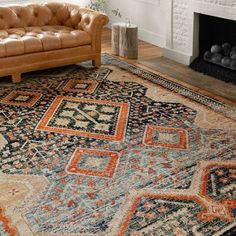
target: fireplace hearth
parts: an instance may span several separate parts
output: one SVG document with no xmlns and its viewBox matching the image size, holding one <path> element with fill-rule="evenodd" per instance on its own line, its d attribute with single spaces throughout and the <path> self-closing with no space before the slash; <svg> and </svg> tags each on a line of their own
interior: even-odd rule
<svg viewBox="0 0 236 236">
<path fill-rule="evenodd" d="M 190 68 L 202 73 L 209 75 L 226 82 L 230 82 L 236 85 L 236 21 L 225 19 L 218 17 L 208 16 L 210 15 L 199 14 L 199 57 L 190 64 Z"/>
<path fill-rule="evenodd" d="M 229 83 L 234 83 L 232 84 L 236 85 L 236 71 L 226 68 L 220 66 L 216 64 L 213 64 L 209 62 L 205 61 L 203 57 L 199 57 L 193 61 L 190 65 L 190 68 L 196 71 L 213 77 Z"/>
</svg>

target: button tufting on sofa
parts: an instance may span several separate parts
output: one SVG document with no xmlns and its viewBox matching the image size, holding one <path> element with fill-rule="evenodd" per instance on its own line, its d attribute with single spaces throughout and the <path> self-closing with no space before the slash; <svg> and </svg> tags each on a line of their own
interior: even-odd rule
<svg viewBox="0 0 236 236">
<path fill-rule="evenodd" d="M 101 48 L 101 31 L 103 26 L 108 23 L 108 17 L 103 14 L 71 4 L 55 3 L 35 4 L 21 5 L 19 6 L 15 5 L 7 7 L 0 7 L 0 76 L 13 75 L 13 79 L 18 78 L 15 82 L 19 82 L 20 74 L 29 71 L 74 63 L 86 60 L 92 60 L 96 66 L 100 66 Z"/>
</svg>

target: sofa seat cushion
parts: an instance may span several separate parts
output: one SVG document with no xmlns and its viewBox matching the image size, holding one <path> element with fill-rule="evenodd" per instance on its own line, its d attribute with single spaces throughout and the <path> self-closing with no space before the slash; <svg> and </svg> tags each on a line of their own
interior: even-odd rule
<svg viewBox="0 0 236 236">
<path fill-rule="evenodd" d="M 74 47 L 91 44 L 91 36 L 87 32 L 80 30 L 76 30 L 72 28 L 64 26 L 44 26 L 40 27 L 35 27 L 15 28 L 3 30 L 0 30 L 0 58 L 4 57 L 20 55 L 28 53 L 39 52 Z"/>
</svg>

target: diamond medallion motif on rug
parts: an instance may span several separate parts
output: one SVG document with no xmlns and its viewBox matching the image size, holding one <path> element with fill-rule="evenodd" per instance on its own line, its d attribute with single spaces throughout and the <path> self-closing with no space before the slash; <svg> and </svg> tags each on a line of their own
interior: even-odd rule
<svg viewBox="0 0 236 236">
<path fill-rule="evenodd" d="M 153 191 L 152 189 L 148 189 L 145 191 L 137 191 L 136 194 L 129 197 L 130 203 L 126 205 L 129 206 L 126 213 L 117 235 L 134 235 L 141 231 L 145 235 L 153 235 L 164 235 L 163 232 L 167 233 L 169 228 L 172 224 L 176 225 L 176 229 L 174 228 L 175 235 L 191 235 L 186 232 L 186 226 L 198 221 L 202 226 L 198 225 L 199 229 L 204 228 L 208 222 L 212 222 L 217 219 L 219 221 L 234 222 L 234 210 L 236 207 L 236 203 L 234 191 L 236 182 L 235 173 L 236 162 L 225 161 L 227 162 L 202 161 L 198 163 L 197 169 L 193 177 L 194 183 L 186 192 L 179 189 L 174 191 L 166 190 Z M 213 177 L 209 178 L 210 170 L 220 179 L 221 177 L 220 185 L 224 185 L 219 190 L 215 188 L 218 181 L 212 184 Z M 207 195 L 207 191 L 213 187 L 214 189 L 214 197 Z M 214 227 L 219 230 L 221 228 L 216 226 Z M 226 234 L 231 235 L 235 234 Z"/>
<path fill-rule="evenodd" d="M 54 132 L 73 135 L 116 141 L 120 141 L 124 139 L 125 132 L 129 109 L 129 105 L 127 103 L 113 102 L 100 100 L 84 99 L 69 97 L 57 96 L 52 105 L 51 105 L 39 124 L 37 129 L 43 131 Z"/>
<path fill-rule="evenodd" d="M 146 132 L 144 140 L 145 145 L 157 146 L 166 148 L 181 149 L 187 149 L 187 131 L 183 129 L 179 128 L 164 127 L 156 126 L 152 126 L 148 125 L 146 128 Z"/>
<path fill-rule="evenodd" d="M 16 90 L 14 91 L 13 91 L 7 96 L 3 99 L 2 98 L 1 103 L 8 105 L 16 106 L 31 107 L 41 98 L 42 94 L 37 92 L 33 92 Z"/>
<path fill-rule="evenodd" d="M 98 83 L 94 81 L 84 80 L 70 79 L 64 87 L 63 90 L 66 91 L 70 92 L 87 93 L 93 93 L 97 87 L 98 85 Z"/>
<path fill-rule="evenodd" d="M 78 174 L 95 176 L 100 177 L 105 177 L 112 178 L 119 158 L 119 154 L 117 152 L 102 150 L 83 149 L 79 148 L 81 149 L 76 150 L 66 170 L 70 174 Z"/>
</svg>

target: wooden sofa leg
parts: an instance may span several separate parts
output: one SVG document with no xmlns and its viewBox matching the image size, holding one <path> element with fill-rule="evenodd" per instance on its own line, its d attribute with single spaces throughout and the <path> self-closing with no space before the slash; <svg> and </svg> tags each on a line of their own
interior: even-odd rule
<svg viewBox="0 0 236 236">
<path fill-rule="evenodd" d="M 94 67 L 100 67 L 101 65 L 101 56 L 97 56 L 93 61 L 92 59 L 92 63 Z"/>
<path fill-rule="evenodd" d="M 21 74 L 13 74 L 12 77 L 12 81 L 13 83 L 17 83 L 21 82 Z"/>
</svg>

